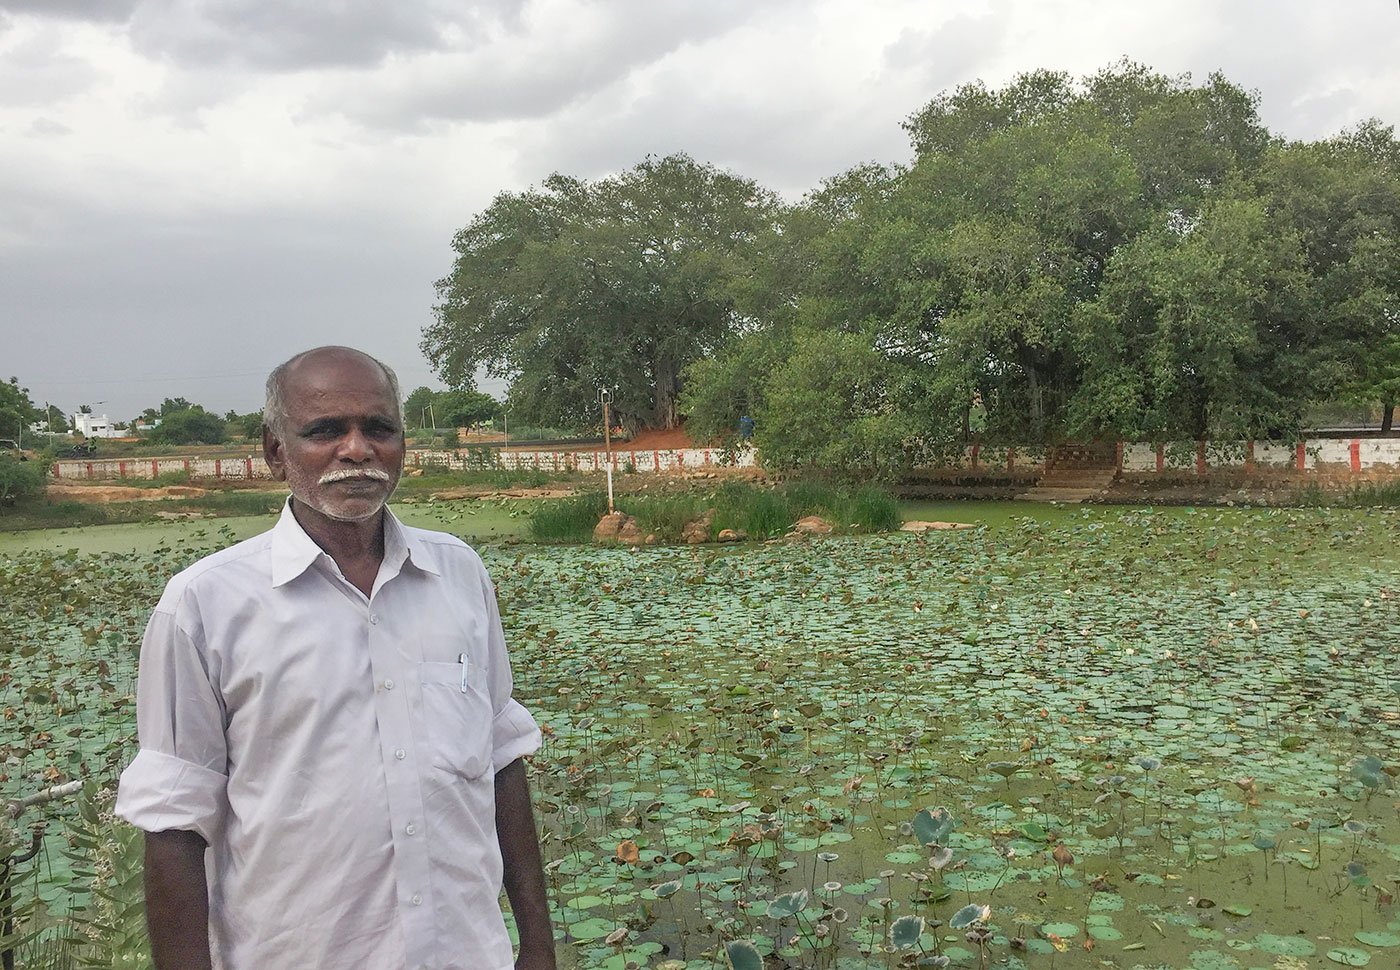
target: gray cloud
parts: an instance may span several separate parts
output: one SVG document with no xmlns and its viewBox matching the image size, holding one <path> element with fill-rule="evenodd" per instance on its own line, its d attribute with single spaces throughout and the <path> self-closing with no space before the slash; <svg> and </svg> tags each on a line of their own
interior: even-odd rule
<svg viewBox="0 0 1400 970">
<path fill-rule="evenodd" d="M 720 0 L 702 5 L 683 0 L 617 0 L 585 5 L 586 14 L 570 24 L 550 23 L 531 33 L 521 32 L 486 47 L 419 61 L 394 73 L 351 76 L 313 100 L 307 111 L 337 113 L 369 127 L 421 131 L 433 121 L 502 121 L 545 117 L 575 103 L 686 45 L 704 43 L 735 29 L 756 13 L 756 6 L 741 0 Z"/>
<path fill-rule="evenodd" d="M 54 18 L 107 22 L 124 22 L 143 0 L 0 0 L 0 12 L 5 12 Z"/>
<path fill-rule="evenodd" d="M 34 120 L 30 127 L 31 133 L 44 137 L 50 137 L 67 135 L 72 133 L 72 129 L 66 125 L 46 117 L 39 117 Z"/>
<path fill-rule="evenodd" d="M 527 0 L 412 0 L 408 2 L 377 0 L 137 0 L 0 0 L 0 11 L 36 17 L 125 24 L 136 51 L 193 69 L 234 66 L 261 71 L 287 71 L 328 67 L 369 67 L 380 63 L 389 55 L 439 50 L 481 42 L 497 27 L 516 27 Z"/>
<path fill-rule="evenodd" d="M 1335 6 L 1307 4 L 1280 5 L 1270 0 L 1241 0 L 1216 6 L 1213 20 L 1202 23 L 1201 46 L 1191 57 L 1207 71 L 1220 68 L 1230 81 L 1261 92 L 1261 118 L 1278 133 L 1293 138 L 1325 138 L 1369 115 L 1386 115 L 1394 123 L 1400 103 L 1394 84 L 1376 83 L 1388 74 L 1395 77 L 1394 40 L 1400 33 L 1400 16 L 1392 3 Z"/>
<path fill-rule="evenodd" d="M 50 105 L 86 91 L 98 81 L 100 74 L 90 63 L 60 51 L 62 38 L 60 29 L 53 28 L 43 30 L 15 45 L 0 60 L 0 106 Z"/>
<path fill-rule="evenodd" d="M 813 188 L 823 179 L 866 161 L 886 162 L 909 156 L 907 140 L 898 123 L 916 106 L 890 103 L 875 110 L 858 98 L 848 111 L 824 102 L 825 93 L 810 89 L 807 103 L 793 101 L 789 91 L 776 102 L 757 97 L 742 98 L 731 92 L 682 90 L 688 81 L 683 72 L 664 83 L 654 80 L 643 97 L 613 99 L 608 91 L 551 123 L 532 128 L 514 142 L 517 155 L 529 165 L 528 179 L 536 182 L 554 170 L 590 179 L 629 168 L 647 156 L 682 152 L 749 178 L 792 199 Z"/>
<path fill-rule="evenodd" d="M 447 239 L 405 220 L 397 223 L 367 212 L 326 213 L 260 208 L 236 214 L 195 213 L 176 219 L 103 211 L 38 192 L 43 225 L 30 224 L 27 245 L 7 247 L 0 262 L 0 332 L 4 332 L 6 374 L 19 374 L 35 398 L 71 409 L 81 402 L 107 401 L 99 410 L 126 419 L 168 396 L 183 396 L 217 410 L 259 408 L 261 382 L 272 366 L 301 349 L 325 343 L 349 343 L 381 357 L 398 371 L 406 389 L 434 381 L 416 347 L 435 298 L 430 284 L 451 265 Z"/>
<path fill-rule="evenodd" d="M 368 67 L 379 63 L 389 54 L 442 49 L 449 28 L 470 25 L 435 3 L 404 3 L 375 0 L 344 0 L 336 4 L 311 2 L 291 3 L 278 0 L 147 0 L 136 9 L 129 26 L 133 46 L 144 53 L 169 59 L 188 68 L 231 65 L 260 70 L 282 71 L 326 67 Z"/>
<path fill-rule="evenodd" d="M 898 73 L 906 73 L 914 77 L 933 94 L 943 89 L 976 79 L 977 66 L 996 58 L 1008 37 L 1006 20 L 989 15 L 975 16 L 958 15 L 936 28 L 924 29 L 905 27 L 896 41 L 886 47 L 884 57 L 886 69 Z M 912 111 L 921 106 L 910 106 Z"/>
</svg>

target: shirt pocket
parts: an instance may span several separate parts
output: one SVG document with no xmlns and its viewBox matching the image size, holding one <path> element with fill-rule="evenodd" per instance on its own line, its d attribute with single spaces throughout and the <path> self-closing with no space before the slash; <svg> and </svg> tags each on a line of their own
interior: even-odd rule
<svg viewBox="0 0 1400 970">
<path fill-rule="evenodd" d="M 468 778 L 479 778 L 491 767 L 493 710 L 490 697 L 482 680 L 484 673 L 469 657 L 465 664 L 460 663 L 420 662 L 418 666 L 423 707 L 424 729 L 434 766 Z"/>
</svg>

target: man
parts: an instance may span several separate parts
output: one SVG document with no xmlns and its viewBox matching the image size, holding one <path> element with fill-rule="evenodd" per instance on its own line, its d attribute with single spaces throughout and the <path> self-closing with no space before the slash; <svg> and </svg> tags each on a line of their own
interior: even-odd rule
<svg viewBox="0 0 1400 970">
<path fill-rule="evenodd" d="M 146 889 L 149 927 L 156 970 L 410 970 L 508 970 L 513 953 L 497 900 L 503 881 L 521 937 L 517 969 L 550 970 L 556 965 L 542 869 L 523 762 L 541 738 L 534 721 L 516 701 L 493 588 L 476 553 L 452 536 L 404 527 L 384 506 L 402 471 L 405 447 L 398 383 L 385 365 L 349 347 L 323 347 L 294 357 L 271 373 L 265 411 L 264 456 L 275 478 L 288 482 L 291 495 L 274 529 L 209 557 L 173 577 L 151 618 L 143 644 L 138 691 L 139 754 L 122 776 L 116 812 L 146 832 Z"/>
</svg>

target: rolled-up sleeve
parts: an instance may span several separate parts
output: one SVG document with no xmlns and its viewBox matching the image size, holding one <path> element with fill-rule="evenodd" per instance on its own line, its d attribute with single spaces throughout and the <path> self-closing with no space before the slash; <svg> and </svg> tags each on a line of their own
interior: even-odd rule
<svg viewBox="0 0 1400 970">
<path fill-rule="evenodd" d="M 227 805 L 227 757 L 223 707 L 200 643 L 183 628 L 164 598 L 149 621 L 142 645 L 137 694 L 138 755 L 120 776 L 116 814 L 146 832 L 177 830 L 193 831 L 212 843 L 222 827 Z"/>
<path fill-rule="evenodd" d="M 515 760 L 538 750 L 541 742 L 541 733 L 536 722 L 526 709 L 513 698 L 513 680 L 495 590 L 483 567 L 479 566 L 488 620 L 488 649 L 489 681 L 493 712 L 492 736 L 493 750 L 493 763 L 498 771 Z"/>
</svg>

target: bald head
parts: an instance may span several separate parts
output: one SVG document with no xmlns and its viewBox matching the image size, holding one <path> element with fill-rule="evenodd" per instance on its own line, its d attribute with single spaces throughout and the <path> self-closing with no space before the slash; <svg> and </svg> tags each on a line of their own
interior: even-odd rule
<svg viewBox="0 0 1400 970">
<path fill-rule="evenodd" d="M 286 430 L 288 386 L 300 370 L 339 361 L 358 360 L 371 364 L 382 373 L 390 391 L 395 410 L 394 415 L 400 427 L 404 426 L 400 387 L 395 372 L 384 363 L 361 351 L 346 346 L 324 346 L 305 351 L 296 355 L 274 368 L 267 379 L 264 413 L 264 424 L 277 438 L 282 438 Z"/>
</svg>

